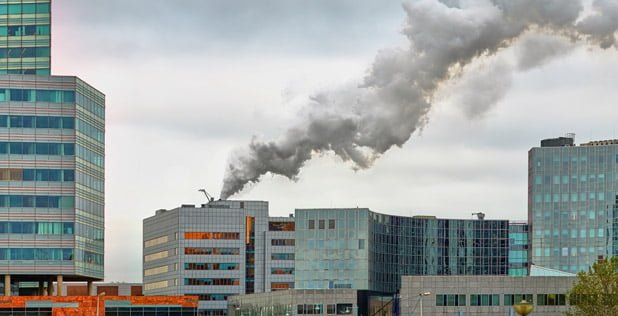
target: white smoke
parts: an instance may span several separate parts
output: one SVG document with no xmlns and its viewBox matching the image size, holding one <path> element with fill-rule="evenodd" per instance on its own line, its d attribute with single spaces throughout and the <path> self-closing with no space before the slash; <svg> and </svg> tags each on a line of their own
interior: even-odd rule
<svg viewBox="0 0 618 316">
<path fill-rule="evenodd" d="M 522 46 L 517 67 L 506 63 L 489 63 L 493 68 L 474 76 L 465 76 L 468 67 L 474 60 L 483 60 L 512 45 L 526 34 L 537 33 L 560 37 L 573 41 L 581 41 L 604 48 L 615 46 L 615 34 L 618 27 L 618 7 L 615 1 L 599 0 L 593 3 L 594 13 L 582 18 L 583 7 L 580 0 L 488 0 L 484 1 L 448 0 L 418 0 L 403 6 L 407 14 L 407 22 L 403 32 L 410 44 L 407 50 L 394 49 L 381 51 L 376 57 L 365 78 L 356 86 L 347 86 L 317 93 L 302 111 L 304 117 L 300 124 L 291 128 L 277 141 L 263 141 L 254 137 L 247 147 L 236 150 L 229 161 L 220 197 L 225 199 L 240 191 L 249 183 L 257 183 L 262 175 L 268 173 L 282 175 L 292 180 L 296 179 L 302 167 L 315 153 L 332 152 L 360 169 L 371 167 L 374 160 L 393 146 L 402 146 L 413 133 L 427 124 L 434 97 L 441 84 L 449 80 L 460 78 L 470 78 L 468 95 L 460 97 L 464 111 L 470 117 L 480 116 L 507 93 L 513 70 L 525 70 L 542 64 L 561 54 L 559 44 Z M 490 81 L 497 76 L 506 80 L 502 85 Z"/>
</svg>

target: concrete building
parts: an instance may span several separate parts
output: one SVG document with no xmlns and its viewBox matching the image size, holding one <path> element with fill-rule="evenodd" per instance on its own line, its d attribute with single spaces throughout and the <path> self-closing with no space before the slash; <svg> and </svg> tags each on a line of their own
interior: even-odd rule
<svg viewBox="0 0 618 316">
<path fill-rule="evenodd" d="M 615 206 L 618 193 L 618 140 L 594 141 L 576 145 L 572 136 L 543 140 L 540 147 L 532 148 L 529 152 L 528 221 L 530 225 L 530 239 L 532 243 L 530 257 L 533 264 L 553 269 L 574 273 L 587 270 L 598 258 L 617 254 L 618 245 L 613 245 L 615 237 L 611 224 L 614 220 L 613 210 Z"/>
<path fill-rule="evenodd" d="M 319 289 L 313 290 L 292 289 L 283 291 L 259 293 L 236 296 L 230 296 L 228 304 L 228 316 L 249 316 L 260 315 L 265 316 L 290 315 L 343 315 L 366 316 L 371 315 L 390 316 L 394 315 L 395 300 L 392 295 L 363 290 L 347 289 Z"/>
<path fill-rule="evenodd" d="M 534 304 L 533 315 L 554 316 L 563 315 L 569 308 L 568 304 L 567 293 L 577 280 L 577 277 L 521 277 L 499 276 L 403 276 L 400 294 L 400 305 L 401 315 L 414 316 L 421 314 L 421 305 L 423 315 L 456 315 L 475 316 L 516 315 L 512 309 L 512 305 L 524 299 Z"/>
<path fill-rule="evenodd" d="M 104 167 L 105 97 L 102 93 L 78 78 L 71 76 L 50 76 L 50 0 L 0 0 L 0 274 L 4 276 L 2 293 L 6 296 L 20 294 L 19 282 L 38 282 L 38 294 L 51 294 L 52 283 L 57 282 L 61 290 L 63 281 L 94 281 L 103 279 L 104 249 Z"/>
<path fill-rule="evenodd" d="M 186 205 L 170 210 L 158 210 L 154 216 L 145 219 L 143 223 L 144 256 L 143 269 L 144 295 L 189 295 L 198 296 L 200 300 L 199 308 L 200 315 L 217 316 L 227 314 L 227 298 L 232 295 L 250 293 L 257 293 L 289 288 L 293 286 L 294 261 L 294 218 L 268 217 L 268 203 L 261 201 L 212 201 L 199 207 L 192 205 Z"/>
<path fill-rule="evenodd" d="M 347 209 L 297 209 L 295 213 L 296 221 L 296 235 L 295 288 L 306 289 L 349 288 L 390 293 L 395 293 L 399 288 L 401 275 L 507 275 L 509 267 L 508 257 L 509 247 L 509 222 L 505 220 L 497 220 L 471 219 L 467 220 L 451 219 L 439 219 L 432 216 L 405 217 L 376 213 L 364 208 L 351 208 Z"/>
</svg>

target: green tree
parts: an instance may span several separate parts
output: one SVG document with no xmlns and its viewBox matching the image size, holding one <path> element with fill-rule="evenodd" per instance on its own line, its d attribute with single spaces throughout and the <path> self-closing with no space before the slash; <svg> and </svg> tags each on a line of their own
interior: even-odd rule
<svg viewBox="0 0 618 316">
<path fill-rule="evenodd" d="M 608 259 L 602 259 L 592 265 L 588 272 L 578 272 L 578 281 L 568 293 L 571 307 L 569 312 L 565 314 L 569 316 L 597 316 L 602 315 L 606 316 L 613 315 L 618 315 L 618 257 L 612 257 Z"/>
</svg>

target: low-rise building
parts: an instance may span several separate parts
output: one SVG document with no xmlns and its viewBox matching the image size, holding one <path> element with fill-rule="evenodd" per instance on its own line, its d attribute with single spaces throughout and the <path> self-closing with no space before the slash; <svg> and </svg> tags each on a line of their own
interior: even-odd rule
<svg viewBox="0 0 618 316">
<path fill-rule="evenodd" d="M 421 314 L 421 308 L 424 315 L 464 315 L 468 316 L 495 315 L 515 315 L 512 306 L 524 299 L 534 305 L 534 315 L 555 316 L 562 315 L 569 310 L 567 293 L 577 281 L 577 277 L 529 277 L 491 276 L 403 276 L 400 294 L 400 305 L 401 315 L 414 316 Z"/>
</svg>

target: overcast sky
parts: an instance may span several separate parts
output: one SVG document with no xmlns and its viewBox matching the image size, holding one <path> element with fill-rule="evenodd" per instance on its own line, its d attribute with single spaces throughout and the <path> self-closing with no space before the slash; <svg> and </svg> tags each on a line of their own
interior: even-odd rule
<svg viewBox="0 0 618 316">
<path fill-rule="evenodd" d="M 399 1 L 320 0 L 314 1 L 264 0 L 260 1 L 148 0 L 55 0 L 53 5 L 52 72 L 57 75 L 77 75 L 106 94 L 106 281 L 141 282 L 142 220 L 161 208 L 170 209 L 183 204 L 199 204 L 206 201 L 197 190 L 203 188 L 216 196 L 220 192 L 226 163 L 231 150 L 246 145 L 254 134 L 274 140 L 293 122 L 298 110 L 313 92 L 361 79 L 379 50 L 406 46 L 406 39 L 400 34 L 406 16 Z M 446 95 L 436 100 L 428 125 L 401 148 L 391 149 L 368 170 L 353 171 L 350 164 L 328 154 L 314 158 L 303 169 L 296 183 L 279 176 L 266 175 L 261 183 L 233 198 L 270 201 L 270 215 L 286 216 L 296 208 L 323 207 L 368 207 L 374 211 L 409 216 L 422 214 L 456 218 L 471 218 L 471 212 L 484 211 L 488 218 L 526 219 L 527 199 L 527 151 L 542 139 L 576 132 L 576 142 L 617 138 L 616 112 L 618 65 L 615 49 L 605 51 L 581 47 L 537 69 L 516 74 L 506 96 L 480 118 L 469 119 L 453 99 Z"/>
</svg>

